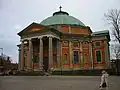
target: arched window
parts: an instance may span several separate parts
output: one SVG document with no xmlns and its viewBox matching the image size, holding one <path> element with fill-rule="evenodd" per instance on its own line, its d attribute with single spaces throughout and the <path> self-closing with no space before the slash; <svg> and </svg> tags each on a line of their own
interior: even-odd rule
<svg viewBox="0 0 120 90">
<path fill-rule="evenodd" d="M 79 56 L 78 51 L 74 51 L 73 53 L 74 57 L 74 64 L 78 64 L 79 62 Z"/>
<path fill-rule="evenodd" d="M 84 54 L 84 63 L 88 63 L 88 54 Z"/>
<path fill-rule="evenodd" d="M 96 58 L 97 62 L 101 62 L 101 51 L 99 50 L 97 51 L 96 52 Z"/>
<path fill-rule="evenodd" d="M 64 64 L 68 63 L 67 62 L 67 54 L 64 54 Z"/>
</svg>

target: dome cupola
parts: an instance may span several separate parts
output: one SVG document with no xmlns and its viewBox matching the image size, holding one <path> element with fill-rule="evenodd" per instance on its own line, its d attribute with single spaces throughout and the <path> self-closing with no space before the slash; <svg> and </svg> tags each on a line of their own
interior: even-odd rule
<svg viewBox="0 0 120 90">
<path fill-rule="evenodd" d="M 74 25 L 85 26 L 80 20 L 75 18 L 75 17 L 68 15 L 70 14 L 61 10 L 62 7 L 60 5 L 60 11 L 56 12 L 53 13 L 53 16 L 47 18 L 43 20 L 40 24 L 47 26 L 50 25 Z"/>
</svg>

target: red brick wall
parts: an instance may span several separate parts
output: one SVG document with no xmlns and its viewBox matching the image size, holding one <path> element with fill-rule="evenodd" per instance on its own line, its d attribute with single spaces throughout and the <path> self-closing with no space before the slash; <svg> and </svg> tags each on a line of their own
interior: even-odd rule
<svg viewBox="0 0 120 90">
<path fill-rule="evenodd" d="M 96 67 L 105 65 L 104 64 L 105 57 L 104 46 L 104 41 L 101 41 L 101 47 L 94 47 L 93 50 L 93 57 L 95 65 L 94 63 L 95 68 Z M 78 50 L 80 54 L 81 53 L 86 54 L 84 53 L 88 54 L 88 59 L 89 57 L 88 63 L 84 64 L 84 67 L 89 68 L 90 66 L 90 62 L 91 64 L 90 60 L 89 45 L 88 43 L 86 44 L 83 43 L 83 52 L 80 52 L 80 44 L 78 48 L 74 47 L 71 48 L 74 50 Z M 76 27 L 71 26 L 71 33 L 74 34 L 88 34 L 89 33 L 89 29 L 86 27 L 80 27 L 76 26 Z M 65 65 L 63 62 L 63 68 L 70 68 L 70 60 L 69 56 L 70 58 L 69 49 L 69 45 L 67 46 L 62 46 L 62 56 L 64 56 L 64 54 L 67 54 L 67 62 Z M 97 50 L 101 50 L 102 54 L 102 62 L 100 63 L 96 62 L 96 58 L 95 51 Z M 37 27 L 32 27 L 30 31 L 31 32 L 32 30 L 32 32 L 40 30 L 43 30 L 45 28 L 41 26 L 35 26 Z M 61 27 L 61 31 L 62 30 L 65 32 L 69 32 L 69 26 L 65 25 L 62 25 Z M 73 64 L 74 69 L 75 68 L 79 68 L 80 66 L 80 64 Z M 43 54 L 47 56 L 48 56 L 48 55 L 47 51 L 46 53 Z M 62 62 L 64 59 L 64 57 L 62 57 Z M 84 49 L 84 48 L 88 48 L 89 49 Z M 99 38 L 95 39 L 96 40 Z"/>
<path fill-rule="evenodd" d="M 69 55 L 70 57 L 69 50 L 69 40 L 68 42 L 67 40 L 65 45 L 63 40 L 62 45 L 62 58 L 63 66 L 62 64 L 63 68 L 69 68 L 70 64 L 70 60 Z M 67 54 L 67 63 L 64 62 L 64 54 Z"/>
<path fill-rule="evenodd" d="M 71 27 L 71 33 L 74 34 L 83 34 L 88 35 L 89 31 L 88 27 L 82 27 L 74 26 L 62 25 L 61 27 L 61 31 L 62 30 L 65 32 L 69 32 L 69 27 Z"/>
<path fill-rule="evenodd" d="M 99 39 L 99 41 L 101 45 L 101 46 L 96 47 L 95 45 L 93 51 L 94 64 L 95 67 L 99 67 L 99 66 L 103 67 L 105 63 L 105 56 L 104 45 L 104 41 L 100 41 Z M 101 62 L 97 62 L 96 57 L 96 51 L 99 50 L 100 50 L 102 55 L 102 61 Z M 97 42 L 96 40 L 95 42 Z"/>
</svg>

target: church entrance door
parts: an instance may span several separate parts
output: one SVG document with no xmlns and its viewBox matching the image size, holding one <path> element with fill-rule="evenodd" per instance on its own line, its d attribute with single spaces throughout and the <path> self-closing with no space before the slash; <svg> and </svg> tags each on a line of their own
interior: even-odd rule
<svg viewBox="0 0 120 90">
<path fill-rule="evenodd" d="M 48 57 L 44 57 L 43 60 L 43 66 L 44 64 L 43 68 L 45 71 L 46 73 L 48 69 Z"/>
</svg>

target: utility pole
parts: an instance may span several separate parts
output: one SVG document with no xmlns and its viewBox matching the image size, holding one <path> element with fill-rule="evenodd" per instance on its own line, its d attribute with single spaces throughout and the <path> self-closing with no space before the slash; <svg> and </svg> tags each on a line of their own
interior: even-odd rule
<svg viewBox="0 0 120 90">
<path fill-rule="evenodd" d="M 0 72 L 3 72 L 3 48 L 0 48 L 1 52 L 0 65 Z"/>
<path fill-rule="evenodd" d="M 3 56 L 3 48 L 0 48 L 1 52 L 1 56 Z"/>
</svg>

